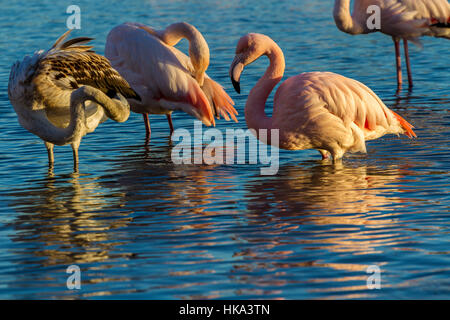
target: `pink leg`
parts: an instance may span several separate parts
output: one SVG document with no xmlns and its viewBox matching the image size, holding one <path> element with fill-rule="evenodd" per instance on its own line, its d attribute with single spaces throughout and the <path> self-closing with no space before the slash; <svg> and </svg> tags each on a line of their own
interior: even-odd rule
<svg viewBox="0 0 450 320">
<path fill-rule="evenodd" d="M 401 89 L 402 81 L 401 62 L 400 49 L 400 41 L 397 39 L 393 38 L 395 46 L 396 58 L 396 64 L 397 76 L 397 80 L 398 90 L 400 90 Z"/>
<path fill-rule="evenodd" d="M 413 86 L 413 82 L 411 68 L 409 55 L 408 42 L 405 38 L 404 40 L 405 57 L 406 61 L 407 68 L 409 87 L 412 88 Z"/>
<path fill-rule="evenodd" d="M 172 124 L 171 114 L 167 114 L 166 117 L 167 115 L 167 119 L 169 124 L 170 130 L 170 135 L 171 133 L 171 136 L 174 131 L 173 122 Z"/>
<path fill-rule="evenodd" d="M 149 114 L 145 113 L 143 115 L 145 125 L 146 133 L 146 137 L 149 138 L 150 138 L 151 134 L 151 129 L 148 115 Z"/>
</svg>

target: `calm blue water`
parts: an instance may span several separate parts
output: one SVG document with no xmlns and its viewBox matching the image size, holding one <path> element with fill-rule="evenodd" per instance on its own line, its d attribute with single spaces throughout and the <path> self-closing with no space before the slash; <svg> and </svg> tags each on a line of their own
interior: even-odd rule
<svg viewBox="0 0 450 320">
<path fill-rule="evenodd" d="M 449 84 L 450 40 L 423 38 L 424 50 L 412 45 L 411 54 L 416 85 L 413 91 L 395 95 L 394 49 L 390 38 L 381 34 L 354 37 L 337 31 L 332 16 L 332 1 L 303 0 L 285 1 L 143 1 L 76 1 L 81 8 L 81 29 L 74 35 L 94 37 L 97 52 L 103 54 L 106 35 L 113 26 L 126 21 L 137 21 L 161 28 L 178 21 L 191 22 L 202 32 L 209 44 L 212 56 L 208 74 L 223 85 L 237 104 L 239 124 L 218 121 L 217 128 L 246 128 L 243 111 L 247 95 L 267 66 L 267 59 L 261 59 L 246 69 L 241 82 L 242 94 L 236 95 L 227 76 L 237 40 L 247 32 L 267 33 L 281 46 L 286 58 L 286 77 L 306 71 L 333 71 L 361 81 L 373 89 L 388 105 L 415 125 L 419 139 L 390 136 L 368 143 L 368 155 L 350 155 L 338 166 L 322 164 L 316 151 L 280 152 L 280 170 L 276 176 L 264 177 L 259 174 L 260 165 L 174 165 L 170 158 L 171 147 L 168 127 L 165 116 L 151 116 L 152 140 L 146 148 L 141 115 L 133 114 L 124 125 L 109 121 L 83 139 L 80 150 L 80 172 L 73 174 L 71 146 L 55 147 L 55 169 L 49 174 L 45 149 L 41 141 L 21 127 L 7 96 L 7 83 L 11 63 L 38 49 L 47 49 L 65 29 L 67 3 L 61 1 L 2 1 L 0 13 L 0 210 L 0 299 L 110 298 L 131 299 L 254 299 L 292 299 L 375 298 L 385 299 L 450 298 L 450 235 Z M 67 290 L 65 269 L 73 263 L 81 268 L 82 290 Z M 381 269 L 381 290 L 368 290 L 366 268 L 377 264 Z M 193 119 L 182 112 L 174 115 L 174 127 L 193 130 Z"/>
</svg>

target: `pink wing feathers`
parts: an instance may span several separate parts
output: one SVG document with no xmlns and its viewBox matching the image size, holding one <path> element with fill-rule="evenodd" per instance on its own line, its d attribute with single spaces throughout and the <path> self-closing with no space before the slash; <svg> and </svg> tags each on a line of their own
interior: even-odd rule
<svg viewBox="0 0 450 320">
<path fill-rule="evenodd" d="M 417 12 L 417 18 L 435 19 L 435 22 L 447 23 L 450 18 L 450 3 L 446 0 L 398 0 L 410 10 L 413 10 Z"/>
<path fill-rule="evenodd" d="M 414 40 L 423 35 L 430 35 L 440 37 L 450 37 L 450 28 L 438 28 L 432 27 L 433 24 L 440 23 L 444 24 L 449 23 L 450 15 L 450 5 L 447 0 L 356 0 L 354 6 L 354 13 L 360 24 L 365 28 L 368 17 L 367 8 L 371 5 L 376 5 L 380 7 L 381 23 L 381 32 L 392 36 Z M 372 32 L 378 30 L 367 30 L 367 32 Z"/>
<path fill-rule="evenodd" d="M 235 116 L 239 113 L 233 108 L 234 102 L 225 91 L 222 86 L 207 76 L 205 76 L 204 83 L 202 89 L 208 99 L 210 104 L 213 108 L 215 114 L 218 119 L 222 116 L 225 120 L 229 121 L 230 117 L 236 122 L 238 122 Z"/>
<path fill-rule="evenodd" d="M 417 11 L 403 3 L 403 0 L 377 0 L 375 4 L 379 5 L 381 10 L 380 14 L 381 16 L 381 32 L 393 36 L 410 39 L 414 39 L 420 37 L 426 30 L 428 26 L 427 20 L 419 16 Z"/>
<path fill-rule="evenodd" d="M 213 112 L 219 120 L 221 114 L 228 122 L 230 120 L 230 116 L 235 122 L 238 122 L 235 116 L 239 113 L 233 108 L 234 102 L 225 91 L 222 86 L 209 77 L 205 74 L 204 84 L 201 88 L 208 99 L 209 103 L 213 110 Z M 192 74 L 194 74 L 194 69 L 191 62 L 190 58 L 182 52 L 172 46 L 168 47 L 177 58 L 182 65 Z M 156 37 L 157 37 L 159 33 L 151 28 L 147 26 L 140 24 L 136 24 L 145 30 Z"/>
<path fill-rule="evenodd" d="M 417 13 L 417 18 L 427 19 L 427 24 L 429 28 L 425 34 L 426 35 L 445 38 L 450 39 L 450 3 L 446 0 L 401 0 L 404 5 L 408 7 L 408 9 L 413 10 Z"/>
</svg>

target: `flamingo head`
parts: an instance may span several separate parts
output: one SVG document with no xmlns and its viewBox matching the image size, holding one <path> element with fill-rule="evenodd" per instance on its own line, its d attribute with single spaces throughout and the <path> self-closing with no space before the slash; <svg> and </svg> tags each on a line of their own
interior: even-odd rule
<svg viewBox="0 0 450 320">
<path fill-rule="evenodd" d="M 271 41 L 270 38 L 262 34 L 250 33 L 240 38 L 238 42 L 236 49 L 236 54 L 234 59 L 230 67 L 229 72 L 232 84 L 235 89 L 237 93 L 240 93 L 240 77 L 246 65 L 250 64 L 256 60 L 262 55 L 267 54 L 267 46 L 265 46 L 266 41 Z"/>
</svg>

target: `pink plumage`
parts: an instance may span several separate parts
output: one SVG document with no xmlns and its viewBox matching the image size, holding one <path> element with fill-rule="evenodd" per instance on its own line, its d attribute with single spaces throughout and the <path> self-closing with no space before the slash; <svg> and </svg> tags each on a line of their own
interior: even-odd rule
<svg viewBox="0 0 450 320">
<path fill-rule="evenodd" d="M 390 110 L 372 90 L 358 81 L 331 72 L 307 72 L 289 78 L 281 84 L 275 94 L 274 101 L 274 108 L 272 117 L 267 117 L 264 110 L 266 101 L 270 93 L 283 76 L 285 64 L 282 51 L 273 40 L 263 34 L 248 34 L 240 39 L 237 46 L 235 58 L 230 68 L 230 76 L 235 88 L 239 91 L 239 79 L 244 67 L 264 55 L 268 56 L 270 60 L 270 66 L 249 94 L 245 109 L 245 117 L 249 128 L 256 130 L 257 135 L 260 129 L 279 129 L 279 141 L 274 141 L 270 134 L 267 140 L 260 140 L 290 150 L 317 149 L 325 159 L 330 152 L 334 161 L 341 159 L 345 152 L 366 152 L 365 141 L 376 139 L 386 134 L 405 134 L 411 137 L 415 135 L 410 124 L 397 114 Z"/>
<path fill-rule="evenodd" d="M 236 121 L 237 111 L 232 107 L 234 103 L 219 84 L 208 77 L 205 72 L 209 64 L 209 51 L 207 43 L 196 28 L 186 23 L 180 23 L 172 24 L 164 30 L 156 30 L 139 23 L 125 23 L 112 29 L 108 35 L 105 50 L 105 54 L 113 66 L 125 78 L 141 97 L 141 102 L 130 98 L 131 111 L 144 114 L 146 121 L 147 135 L 150 131 L 147 114 L 167 114 L 172 131 L 170 115 L 174 110 L 181 110 L 199 119 L 207 126 L 215 125 L 214 116 L 223 115 L 227 120 L 231 118 Z M 173 46 L 183 38 L 187 38 L 189 42 L 189 57 L 184 54 Z"/>
</svg>

